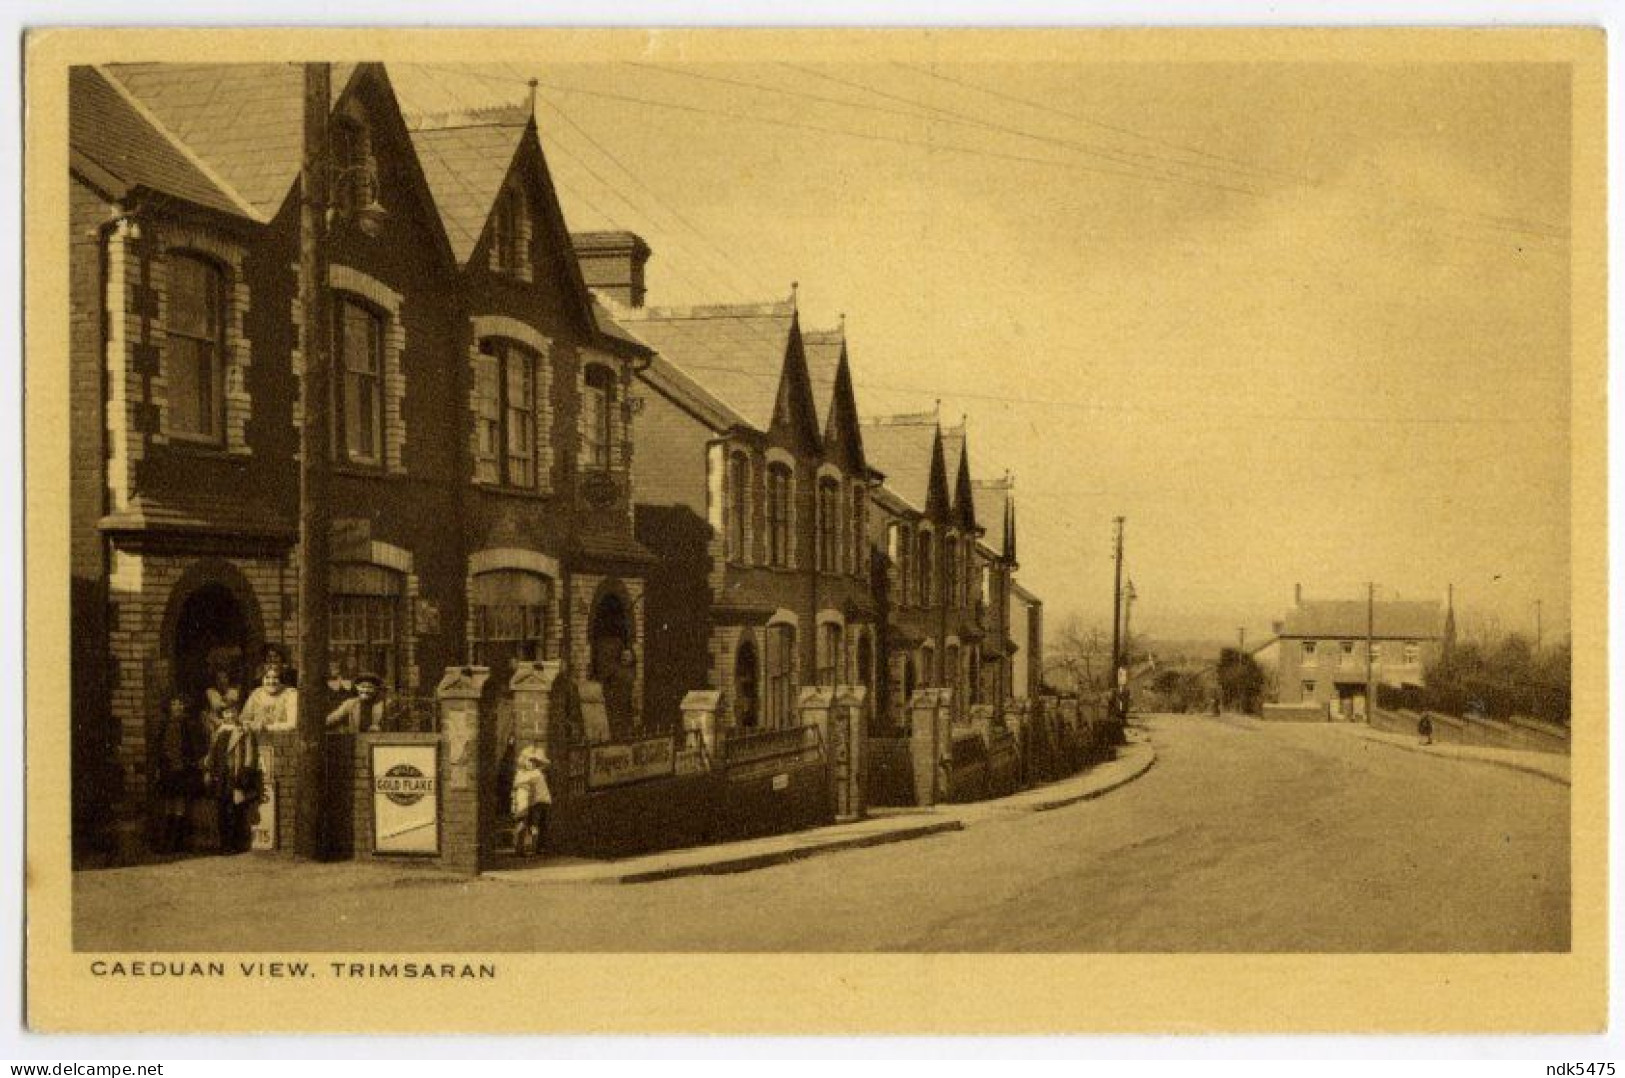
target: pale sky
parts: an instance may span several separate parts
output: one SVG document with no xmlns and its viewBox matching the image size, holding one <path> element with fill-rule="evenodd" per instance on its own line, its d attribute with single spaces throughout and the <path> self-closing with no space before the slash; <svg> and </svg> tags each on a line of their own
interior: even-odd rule
<svg viewBox="0 0 1625 1078">
<path fill-rule="evenodd" d="M 968 414 L 973 465 L 982 475 L 1015 473 L 1023 581 L 1044 598 L 1050 615 L 1110 624 L 1112 516 L 1127 516 L 1128 568 L 1139 592 L 1135 628 L 1166 636 L 1263 634 L 1291 603 L 1295 582 L 1312 598 L 1359 598 L 1374 579 L 1381 597 L 1440 598 L 1454 581 L 1459 607 L 1491 615 L 1506 629 L 1532 630 L 1539 599 L 1549 641 L 1566 632 L 1569 601 L 1569 88 L 1567 68 L 1553 65 L 700 64 L 390 67 L 408 111 L 522 102 L 538 77 L 541 133 L 571 229 L 631 228 L 651 243 L 650 304 L 779 299 L 798 280 L 804 328 L 826 328 L 845 312 L 860 410 L 874 414 L 941 407 L 946 422 Z"/>
</svg>

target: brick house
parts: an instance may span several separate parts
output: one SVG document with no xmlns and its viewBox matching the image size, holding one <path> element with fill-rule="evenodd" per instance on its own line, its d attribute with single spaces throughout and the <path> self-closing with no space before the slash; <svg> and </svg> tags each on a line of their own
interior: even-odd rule
<svg viewBox="0 0 1625 1078">
<path fill-rule="evenodd" d="M 945 685 L 954 690 L 955 714 L 964 717 L 969 707 L 995 702 L 985 697 L 982 673 L 986 627 L 976 548 L 985 531 L 978 522 L 966 426 L 962 424 L 943 430 L 943 448 L 946 462 L 953 470 L 953 499 L 946 530 L 943 534 L 942 581 L 946 630 L 942 654 Z"/>
<path fill-rule="evenodd" d="M 857 426 L 844 340 L 819 334 L 813 347 L 824 380 L 815 388 L 793 295 L 774 303 L 676 308 L 616 307 L 616 319 L 658 353 L 637 383 L 641 448 L 634 477 L 638 540 L 662 557 L 661 571 L 650 583 L 647 610 L 651 713 L 675 719 L 684 694 L 699 687 L 725 689 L 724 729 L 752 730 L 793 726 L 801 686 L 847 684 L 873 666 L 873 630 L 864 529 L 870 475 Z M 611 283 L 605 292 L 617 299 L 639 295 L 647 246 L 629 239 L 596 241 L 617 253 L 598 257 L 588 275 Z"/>
<path fill-rule="evenodd" d="M 1439 658 L 1445 618 L 1437 601 L 1379 601 L 1369 607 L 1365 600 L 1304 601 L 1300 593 L 1296 606 L 1287 614 L 1278 631 L 1277 692 L 1280 704 L 1326 704 L 1344 718 L 1362 717 L 1366 712 L 1368 639 L 1373 681 L 1392 686 L 1420 685 L 1425 668 Z"/>
<path fill-rule="evenodd" d="M 1012 636 L 1014 574 L 1019 565 L 1016 557 L 1013 480 L 1005 476 L 995 479 L 973 481 L 977 506 L 986 525 L 985 533 L 975 546 L 979 596 L 982 605 L 984 637 L 979 675 L 981 679 L 980 699 L 1002 712 L 1006 703 L 1014 699 L 1012 687 L 1014 661 L 1025 651 L 1025 643 Z"/>
<path fill-rule="evenodd" d="M 1012 698 L 1016 700 L 1036 699 L 1044 686 L 1043 631 L 1043 605 L 1041 600 L 1017 580 L 1010 582 L 1010 637 L 1020 649 L 1010 667 Z"/>
<path fill-rule="evenodd" d="M 885 648 L 876 722 L 893 727 L 906 726 L 902 710 L 916 690 L 951 685 L 943 661 L 950 632 L 948 592 L 943 568 L 950 530 L 957 538 L 958 526 L 944 451 L 944 434 L 934 412 L 873 418 L 864 423 L 862 432 L 869 459 L 886 480 L 871 493 L 871 543 L 884 553 L 886 569 L 881 615 Z"/>
<path fill-rule="evenodd" d="M 508 116 L 409 131 L 381 65 L 335 65 L 332 115 L 334 214 L 328 242 L 335 398 L 330 595 L 332 680 L 372 667 L 403 697 L 425 693 L 446 665 L 524 657 L 575 658 L 576 670 L 595 674 L 595 651 L 638 661 L 636 606 L 647 556 L 632 541 L 629 488 L 631 370 L 648 352 L 601 321 L 575 262 L 532 121 Z M 118 789 L 132 814 L 146 806 L 149 739 L 163 693 L 198 694 L 217 668 L 247 679 L 269 645 L 291 654 L 297 631 L 297 529 L 300 338 L 298 169 L 301 157 L 302 75 L 296 65 L 159 64 L 76 69 L 71 73 L 69 190 L 72 219 L 72 395 L 73 701 L 76 838 Z M 635 724 L 636 687 L 621 695 Z"/>
</svg>

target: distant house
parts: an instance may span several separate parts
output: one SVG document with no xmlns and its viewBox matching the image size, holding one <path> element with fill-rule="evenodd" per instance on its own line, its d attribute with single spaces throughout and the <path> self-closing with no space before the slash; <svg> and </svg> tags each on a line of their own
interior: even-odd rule
<svg viewBox="0 0 1625 1078">
<path fill-rule="evenodd" d="M 1432 601 L 1382 601 L 1370 606 L 1363 600 L 1300 601 L 1284 620 L 1279 635 L 1278 698 L 1281 703 L 1326 703 L 1345 717 L 1363 716 L 1366 710 L 1368 645 L 1370 656 L 1370 678 L 1377 683 L 1394 686 L 1420 685 L 1424 669 L 1437 658 L 1443 634 L 1444 614 L 1440 604 Z"/>
</svg>

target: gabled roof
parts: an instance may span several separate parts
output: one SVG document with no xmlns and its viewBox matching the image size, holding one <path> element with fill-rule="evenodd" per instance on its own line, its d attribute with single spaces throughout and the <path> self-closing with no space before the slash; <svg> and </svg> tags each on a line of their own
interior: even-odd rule
<svg viewBox="0 0 1625 1078">
<path fill-rule="evenodd" d="M 160 126 L 215 171 L 226 191 L 242 201 L 263 222 L 278 212 L 299 172 L 302 156 L 304 75 L 299 65 L 283 63 L 141 63 L 113 65 L 106 69 L 152 115 Z M 334 64 L 330 87 L 335 101 L 342 96 L 361 66 L 352 64 Z"/>
<path fill-rule="evenodd" d="M 1042 600 L 1035 594 L 1015 580 L 1011 580 L 1010 591 L 1013 596 L 1029 606 L 1036 605 L 1042 605 Z"/>
<path fill-rule="evenodd" d="M 998 556 L 1013 560 L 1015 556 L 1015 545 L 1013 481 L 1008 476 L 989 480 L 973 480 L 972 484 L 976 493 L 976 501 L 985 530 L 984 543 Z"/>
<path fill-rule="evenodd" d="M 974 530 L 979 526 L 968 458 L 968 442 L 965 423 L 955 427 L 944 428 L 942 437 L 944 462 L 952 473 L 952 510 L 957 524 L 963 529 Z"/>
<path fill-rule="evenodd" d="M 514 163 L 530 120 L 526 111 L 515 108 L 501 108 L 469 113 L 416 116 L 406 122 L 427 182 L 442 219 L 455 258 L 460 266 L 467 264 L 484 233 L 502 187 Z"/>
<path fill-rule="evenodd" d="M 1366 636 L 1368 629 L 1368 603 L 1360 600 L 1306 601 L 1288 613 L 1280 635 L 1284 638 L 1360 638 Z M 1440 604 L 1434 601 L 1393 601 L 1376 602 L 1371 610 L 1371 632 L 1375 637 L 1387 639 L 1434 639 L 1440 636 L 1443 620 Z"/>
<path fill-rule="evenodd" d="M 167 133 L 129 93 L 99 69 L 81 66 L 70 69 L 69 135 L 71 153 L 82 166 L 86 161 L 103 175 L 94 178 L 105 182 L 109 176 L 123 189 L 106 192 L 116 197 L 137 186 L 168 194 L 206 208 L 241 217 L 252 216 L 250 207 L 234 195 L 184 146 Z"/>
<path fill-rule="evenodd" d="M 852 381 L 844 323 L 834 330 L 802 331 L 802 338 L 819 429 L 825 441 L 826 456 L 833 454 L 835 445 L 846 455 L 846 462 L 857 474 L 868 470 Z"/>
<path fill-rule="evenodd" d="M 862 425 L 862 435 L 867 458 L 887 476 L 885 485 L 915 511 L 926 514 L 932 507 L 932 492 L 936 487 L 938 499 L 945 495 L 941 433 L 934 412 L 872 419 Z"/>
<path fill-rule="evenodd" d="M 623 327 L 659 354 L 649 372 L 651 384 L 698 389 L 700 402 L 727 416 L 729 426 L 738 425 L 763 433 L 771 429 L 787 373 L 792 341 L 796 331 L 796 307 L 792 300 L 761 304 L 625 309 L 616 312 Z"/>
<path fill-rule="evenodd" d="M 817 416 L 820 431 L 827 430 L 833 408 L 838 373 L 845 347 L 844 329 L 803 331 L 802 337 Z"/>
</svg>

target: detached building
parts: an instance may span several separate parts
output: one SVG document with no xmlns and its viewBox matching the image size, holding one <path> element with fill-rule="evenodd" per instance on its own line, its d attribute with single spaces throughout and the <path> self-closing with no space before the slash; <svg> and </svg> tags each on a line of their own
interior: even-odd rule
<svg viewBox="0 0 1625 1078">
<path fill-rule="evenodd" d="M 1277 675 L 1280 704 L 1327 704 L 1336 716 L 1358 719 L 1367 713 L 1367 650 L 1369 646 L 1371 679 L 1376 683 L 1393 686 L 1420 685 L 1425 668 L 1439 657 L 1445 619 L 1439 603 L 1428 601 L 1381 601 L 1369 607 L 1366 601 L 1304 601 L 1300 600 L 1280 625 Z"/>
</svg>

